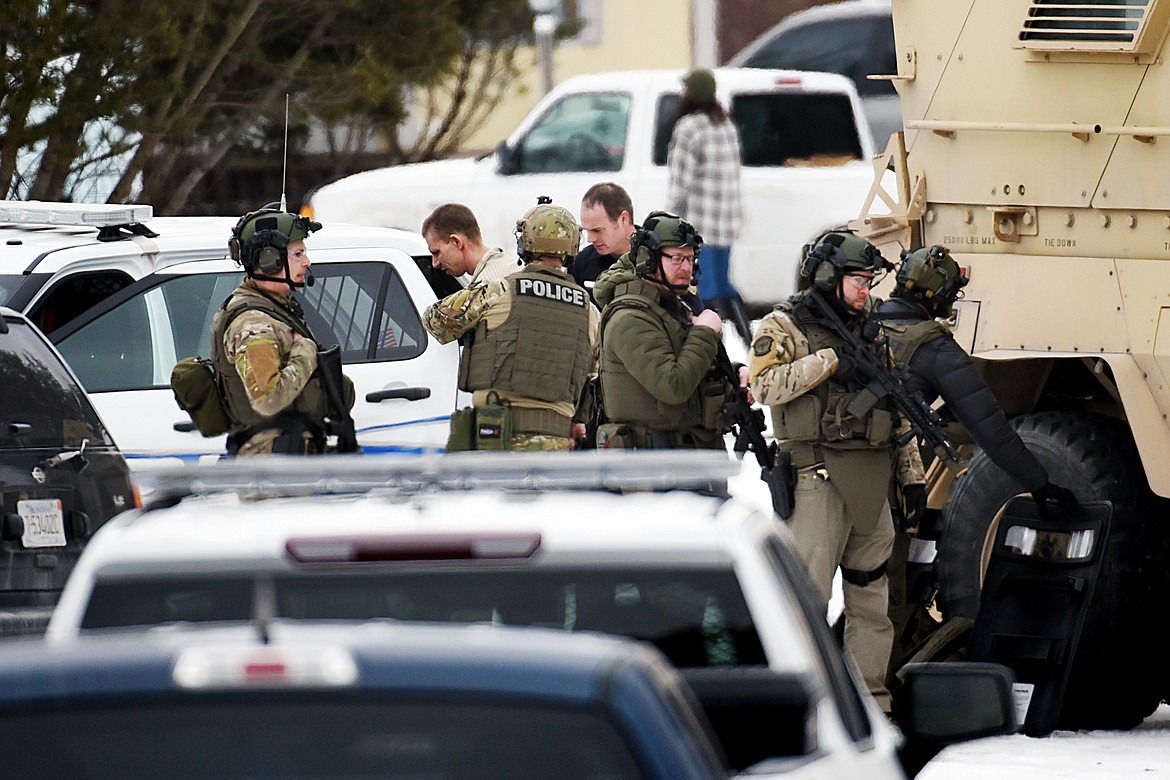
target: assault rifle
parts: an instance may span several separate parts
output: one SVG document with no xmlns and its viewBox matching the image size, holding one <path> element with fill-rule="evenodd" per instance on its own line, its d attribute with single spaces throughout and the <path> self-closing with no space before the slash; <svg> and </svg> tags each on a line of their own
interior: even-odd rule
<svg viewBox="0 0 1170 780">
<path fill-rule="evenodd" d="M 867 348 L 846 325 L 822 292 L 814 287 L 810 291 L 808 300 L 820 322 L 846 343 L 849 357 L 855 361 L 859 374 L 866 379 L 867 385 L 853 400 L 846 409 L 852 416 L 862 416 L 880 400 L 888 397 L 910 424 L 912 430 L 899 439 L 899 444 L 904 445 L 916 434 L 929 444 L 938 458 L 953 470 L 961 465 L 961 458 L 956 448 L 946 435 L 944 422 L 935 410 L 917 393 L 907 389 L 896 372 L 888 367 L 876 351 Z"/>
<path fill-rule="evenodd" d="M 337 436 L 337 451 L 341 453 L 351 453 L 360 452 L 360 447 L 357 442 L 354 422 L 349 410 L 349 406 L 345 397 L 340 346 L 334 345 L 328 348 L 318 350 L 318 365 L 325 390 L 334 413 L 330 415 L 330 421 Z"/>
<path fill-rule="evenodd" d="M 769 488 L 775 513 L 783 520 L 787 520 L 793 512 L 795 473 L 791 464 L 791 455 L 786 451 L 778 451 L 776 442 L 768 444 L 763 436 L 764 424 L 763 410 L 752 407 L 747 398 L 747 390 L 740 387 L 739 375 L 726 352 L 724 346 L 720 341 L 713 371 L 728 382 L 733 389 L 731 399 L 724 404 L 723 413 L 734 420 L 736 436 L 734 451 L 742 456 L 748 449 L 753 452 L 761 468 L 761 479 Z"/>
</svg>

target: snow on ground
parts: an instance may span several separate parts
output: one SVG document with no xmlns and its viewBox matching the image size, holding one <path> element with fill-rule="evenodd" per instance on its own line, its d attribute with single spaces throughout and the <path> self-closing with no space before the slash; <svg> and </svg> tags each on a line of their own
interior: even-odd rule
<svg viewBox="0 0 1170 780">
<path fill-rule="evenodd" d="M 1133 731 L 1057 731 L 1045 738 L 1032 738 L 1017 734 L 985 739 L 947 748 L 918 775 L 919 780 L 1011 780 L 1015 778 L 1042 780 L 1046 778 L 1108 780 L 1156 780 L 1170 777 L 1170 705 L 1164 704 Z"/>
</svg>

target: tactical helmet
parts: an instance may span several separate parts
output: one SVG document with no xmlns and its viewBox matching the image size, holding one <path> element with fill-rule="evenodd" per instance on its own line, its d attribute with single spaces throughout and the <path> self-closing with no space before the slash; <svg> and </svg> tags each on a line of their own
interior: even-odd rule
<svg viewBox="0 0 1170 780">
<path fill-rule="evenodd" d="M 580 249 L 580 229 L 575 217 L 567 209 L 552 204 L 550 197 L 539 196 L 535 207 L 531 208 L 516 224 L 516 234 L 519 258 L 528 263 L 543 255 L 559 256 L 567 265 Z"/>
<path fill-rule="evenodd" d="M 635 231 L 630 240 L 630 256 L 634 261 L 636 273 L 642 277 L 658 273 L 661 269 L 661 248 L 687 246 L 693 248 L 695 253 L 695 262 L 692 268 L 697 271 L 702 239 L 691 224 L 677 216 L 664 211 L 655 211 L 650 213 L 644 221 L 642 226 Z"/>
<path fill-rule="evenodd" d="M 912 252 L 902 251 L 901 262 L 896 277 L 895 295 L 919 300 L 932 306 L 937 316 L 947 316 L 955 299 L 961 296 L 961 290 L 969 281 L 964 271 L 950 255 L 946 247 L 939 245 L 923 247 Z"/>
<path fill-rule="evenodd" d="M 287 247 L 289 243 L 306 239 L 311 232 L 321 229 L 321 224 L 302 216 L 276 209 L 265 208 L 245 214 L 233 228 L 228 245 L 231 258 L 241 265 L 249 276 L 259 275 L 272 277 L 287 269 Z"/>
<path fill-rule="evenodd" d="M 806 250 L 801 267 L 801 275 L 807 278 L 819 289 L 826 292 L 837 291 L 843 277 L 851 273 L 866 272 L 873 273 L 878 280 L 884 271 L 894 268 L 870 242 L 844 229 L 824 234 Z"/>
</svg>

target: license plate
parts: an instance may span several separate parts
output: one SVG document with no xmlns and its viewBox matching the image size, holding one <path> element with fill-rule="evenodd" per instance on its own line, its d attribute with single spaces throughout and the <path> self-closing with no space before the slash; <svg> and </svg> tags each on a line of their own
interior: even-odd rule
<svg viewBox="0 0 1170 780">
<path fill-rule="evenodd" d="M 17 502 L 17 511 L 23 523 L 22 545 L 26 548 L 62 547 L 66 545 L 66 540 L 63 517 L 62 502 L 58 499 L 43 499 L 41 500 L 21 500 Z"/>
</svg>

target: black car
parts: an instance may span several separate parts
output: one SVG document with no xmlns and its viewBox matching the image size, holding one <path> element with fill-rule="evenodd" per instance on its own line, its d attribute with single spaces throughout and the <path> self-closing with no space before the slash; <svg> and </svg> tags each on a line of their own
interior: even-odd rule
<svg viewBox="0 0 1170 780">
<path fill-rule="evenodd" d="M 0 566 L 0 636 L 40 632 L 85 542 L 111 517 L 136 503 L 127 464 L 73 374 L 43 335 L 22 314 L 0 307 Z"/>
</svg>

